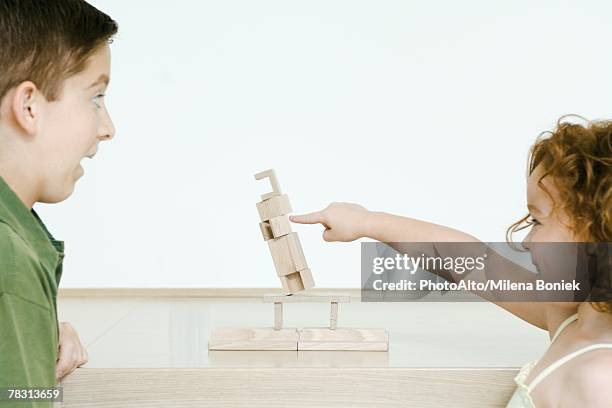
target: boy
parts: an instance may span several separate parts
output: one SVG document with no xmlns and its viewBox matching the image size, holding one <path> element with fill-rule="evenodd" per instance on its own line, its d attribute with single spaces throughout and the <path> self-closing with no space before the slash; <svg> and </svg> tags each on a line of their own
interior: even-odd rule
<svg viewBox="0 0 612 408">
<path fill-rule="evenodd" d="M 66 323 L 57 325 L 56 294 L 62 271 L 63 242 L 54 240 L 32 208 L 36 202 L 56 203 L 67 199 L 73 192 L 75 183 L 84 173 L 79 161 L 96 154 L 99 142 L 111 139 L 114 135 L 114 127 L 102 100 L 110 77 L 110 41 L 118 28 L 116 22 L 83 0 L 0 0 L 0 388 L 15 387 L 54 387 L 59 379 L 87 361 L 87 355 L 72 327 Z"/>
</svg>

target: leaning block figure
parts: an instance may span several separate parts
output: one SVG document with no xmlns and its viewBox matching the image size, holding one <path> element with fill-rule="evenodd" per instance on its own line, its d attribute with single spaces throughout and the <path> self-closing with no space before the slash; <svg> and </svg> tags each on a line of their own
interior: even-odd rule
<svg viewBox="0 0 612 408">
<path fill-rule="evenodd" d="M 313 277 L 306 261 L 298 235 L 292 231 L 288 215 L 292 210 L 288 196 L 282 193 L 274 170 L 270 169 L 255 175 L 257 181 L 268 177 L 272 187 L 272 191 L 261 196 L 262 201 L 257 203 L 257 207 L 260 217 L 260 228 L 264 239 L 268 244 L 273 259 L 277 274 L 286 293 L 291 294 L 314 287 Z"/>
</svg>

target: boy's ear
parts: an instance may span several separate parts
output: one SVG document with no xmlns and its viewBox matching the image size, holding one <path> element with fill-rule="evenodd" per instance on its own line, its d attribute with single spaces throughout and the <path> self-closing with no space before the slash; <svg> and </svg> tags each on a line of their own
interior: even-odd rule
<svg viewBox="0 0 612 408">
<path fill-rule="evenodd" d="M 13 91 L 8 102 L 11 102 L 9 108 L 15 124 L 28 135 L 33 136 L 36 132 L 36 122 L 40 113 L 40 105 L 42 102 L 42 95 L 35 84 L 30 81 L 25 81 L 18 85 Z"/>
</svg>

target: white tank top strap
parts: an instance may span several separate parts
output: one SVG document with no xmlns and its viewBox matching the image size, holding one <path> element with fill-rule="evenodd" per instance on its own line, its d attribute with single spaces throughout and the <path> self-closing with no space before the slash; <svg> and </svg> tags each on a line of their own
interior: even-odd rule
<svg viewBox="0 0 612 408">
<path fill-rule="evenodd" d="M 534 388 L 551 373 L 556 369 L 574 358 L 584 353 L 597 349 L 612 349 L 612 343 L 602 343 L 598 344 L 593 344 L 573 352 L 563 357 L 556 361 L 546 368 L 535 377 L 527 387 L 529 393 L 531 393 Z"/>
<path fill-rule="evenodd" d="M 567 326 L 578 318 L 577 314 L 573 314 L 564 320 L 557 329 L 551 341 L 551 343 L 555 341 L 555 340 L 558 336 Z"/>
</svg>

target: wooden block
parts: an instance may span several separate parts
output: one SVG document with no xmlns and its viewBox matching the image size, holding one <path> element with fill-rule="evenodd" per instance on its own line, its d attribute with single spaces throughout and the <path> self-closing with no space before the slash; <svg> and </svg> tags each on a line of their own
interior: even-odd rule
<svg viewBox="0 0 612 408">
<path fill-rule="evenodd" d="M 297 350 L 298 331 L 290 328 L 277 330 L 270 328 L 216 328 L 211 333 L 208 346 L 209 350 L 242 350 L 246 351 L 255 350 Z"/>
<path fill-rule="evenodd" d="M 291 213 L 292 209 L 287 195 L 278 195 L 257 203 L 256 204 L 260 217 L 260 221 L 267 221 L 272 218 Z"/>
<path fill-rule="evenodd" d="M 305 290 L 312 289 L 315 285 L 314 280 L 310 269 L 306 268 L 308 269 L 301 270 L 299 273 L 302 280 L 302 286 L 303 284 Z"/>
<path fill-rule="evenodd" d="M 299 336 L 298 341 L 298 350 L 345 351 L 388 351 L 388 333 L 386 329 L 371 329 L 343 328 L 332 330 L 325 328 L 305 328 L 298 331 Z"/>
<path fill-rule="evenodd" d="M 270 169 L 259 173 L 254 176 L 256 180 L 260 180 L 265 178 L 269 178 L 272 188 L 272 192 L 265 194 L 261 196 L 262 200 L 266 200 L 274 196 L 280 195 L 282 193 L 275 171 L 272 169 Z"/>
<path fill-rule="evenodd" d="M 262 233 L 263 238 L 267 241 L 274 238 L 279 238 L 286 235 L 290 234 L 292 232 L 290 223 L 289 219 L 287 215 L 282 215 L 282 216 L 271 218 L 270 220 L 264 221 L 259 223 L 260 229 Z"/>
<path fill-rule="evenodd" d="M 293 295 L 294 293 L 302 291 L 314 287 L 314 283 L 310 269 L 305 269 L 298 272 L 291 274 L 283 276 L 278 276 L 286 293 Z"/>
<path fill-rule="evenodd" d="M 282 215 L 280 216 L 271 218 L 268 222 L 269 222 L 273 237 L 278 238 L 292 233 L 291 224 L 287 215 Z"/>
<path fill-rule="evenodd" d="M 286 276 L 308 268 L 302 248 L 297 233 L 293 232 L 287 235 L 267 241 L 268 243 L 278 276 Z"/>
<path fill-rule="evenodd" d="M 271 294 L 263 294 L 263 302 L 268 303 L 282 302 L 285 303 L 297 303 L 320 302 L 350 303 L 350 295 L 346 293 L 308 294 L 298 294 L 289 296 L 285 295 Z"/>
<path fill-rule="evenodd" d="M 336 330 L 337 326 L 338 312 L 338 303 L 336 302 L 331 302 L 330 321 L 330 329 L 332 330 Z"/>
<path fill-rule="evenodd" d="M 281 283 L 283 288 L 286 293 L 291 294 L 304 290 L 304 286 L 299 272 L 295 272 L 295 273 L 283 276 L 279 276 Z"/>
<path fill-rule="evenodd" d="M 263 238 L 267 241 L 274 238 L 274 237 L 271 226 L 269 221 L 264 221 L 259 223 L 260 229 L 262 233 Z"/>
<path fill-rule="evenodd" d="M 282 329 L 283 323 L 283 304 L 280 302 L 275 302 L 274 305 L 274 330 L 278 330 Z"/>
</svg>

